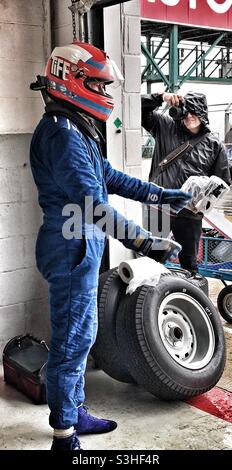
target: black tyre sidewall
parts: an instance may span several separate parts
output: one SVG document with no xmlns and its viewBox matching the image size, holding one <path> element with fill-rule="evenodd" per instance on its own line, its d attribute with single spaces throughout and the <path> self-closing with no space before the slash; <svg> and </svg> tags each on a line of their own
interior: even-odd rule
<svg viewBox="0 0 232 470">
<path fill-rule="evenodd" d="M 102 274 L 99 281 L 98 302 L 98 331 L 96 340 L 91 350 L 91 355 L 101 369 L 114 379 L 128 383 L 133 383 L 134 381 L 129 371 L 124 365 L 123 354 L 120 352 L 116 336 L 116 319 L 117 309 L 121 299 L 125 295 L 126 286 L 118 275 L 118 269 L 114 268 Z"/>
<path fill-rule="evenodd" d="M 199 274 L 197 274 L 198 278 L 196 277 L 192 277 L 192 275 L 189 279 L 188 277 L 188 281 L 192 283 L 194 285 L 200 289 L 208 296 L 209 292 L 209 287 L 207 278 Z"/>
<path fill-rule="evenodd" d="M 170 267 L 168 268 L 172 274 L 177 276 L 183 278 L 187 279 L 190 282 L 197 287 L 198 287 L 208 296 L 209 291 L 208 280 L 203 276 L 198 273 L 195 273 L 197 277 L 193 277 L 191 273 L 188 271 L 182 268 L 174 267 Z"/>
<path fill-rule="evenodd" d="M 191 277 L 191 273 L 188 271 L 182 268 L 176 267 L 175 267 L 171 266 L 173 267 L 168 267 L 168 268 L 173 275 L 176 275 L 182 278 L 183 278 L 187 279 Z"/>
</svg>

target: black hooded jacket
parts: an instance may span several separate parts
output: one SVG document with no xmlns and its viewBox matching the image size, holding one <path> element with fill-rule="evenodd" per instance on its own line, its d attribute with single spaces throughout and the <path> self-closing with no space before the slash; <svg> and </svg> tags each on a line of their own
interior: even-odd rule
<svg viewBox="0 0 232 470">
<path fill-rule="evenodd" d="M 142 125 L 155 139 L 155 146 L 149 178 L 149 180 L 166 188 L 179 189 L 190 176 L 208 176 L 215 175 L 221 178 L 228 184 L 230 183 L 230 176 L 226 151 L 222 143 L 211 132 L 207 126 L 208 122 L 207 104 L 205 95 L 193 92 L 189 92 L 185 97 L 185 105 L 188 111 L 192 112 L 200 118 L 202 123 L 202 127 L 198 135 L 190 133 L 184 125 L 182 121 L 174 121 L 169 115 L 160 113 L 155 110 L 151 111 L 148 100 L 152 100 L 154 105 L 153 109 L 158 108 L 163 102 L 162 95 L 158 94 L 149 95 L 149 98 L 142 98 Z M 172 151 L 188 140 L 195 139 L 202 134 L 203 136 L 202 140 L 196 144 L 193 148 L 185 153 L 182 157 L 178 158 L 164 171 L 155 177 L 155 172 L 159 163 Z"/>
</svg>

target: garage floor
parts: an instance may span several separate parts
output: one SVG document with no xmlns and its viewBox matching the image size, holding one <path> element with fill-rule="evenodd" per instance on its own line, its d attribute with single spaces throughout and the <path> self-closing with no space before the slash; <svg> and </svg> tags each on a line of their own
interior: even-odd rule
<svg viewBox="0 0 232 470">
<path fill-rule="evenodd" d="M 112 379 L 101 371 L 89 368 L 86 375 L 86 398 L 87 404 L 91 405 L 91 411 L 94 415 L 115 419 L 118 423 L 118 428 L 113 432 L 105 435 L 85 436 L 81 438 L 82 446 L 85 450 L 104 450 L 108 449 L 133 450 L 190 449 L 194 450 L 207 449 L 232 449 L 232 424 L 226 420 L 214 416 L 186 403 L 180 402 L 161 402 L 137 386 L 120 383 Z M 0 413 L 1 417 L 0 432 L 0 450 L 29 450 L 50 449 L 52 437 L 52 431 L 48 424 L 48 409 L 46 405 L 34 405 L 22 394 L 10 386 L 5 384 L 1 373 L 0 382 Z M 232 392 L 232 325 L 225 324 L 225 328 L 228 347 L 228 357 L 225 373 L 216 390 L 226 389 Z M 210 280 L 210 297 L 215 302 L 218 290 L 223 286 L 219 282 Z M 232 394 L 226 394 L 226 401 L 222 400 L 220 405 L 222 409 L 232 405 Z"/>
</svg>

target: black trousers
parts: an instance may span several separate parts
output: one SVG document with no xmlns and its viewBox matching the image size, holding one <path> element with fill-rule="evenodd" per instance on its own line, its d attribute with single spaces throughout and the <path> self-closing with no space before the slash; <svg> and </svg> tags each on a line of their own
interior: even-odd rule
<svg viewBox="0 0 232 470">
<path fill-rule="evenodd" d="M 171 217 L 171 228 L 174 237 L 176 241 L 182 245 L 182 249 L 179 255 L 179 260 L 182 268 L 188 270 L 192 272 L 197 271 L 197 258 L 199 243 L 201 235 L 202 229 L 202 215 L 198 214 L 196 216 L 187 214 L 190 212 L 184 209 L 176 216 Z"/>
</svg>

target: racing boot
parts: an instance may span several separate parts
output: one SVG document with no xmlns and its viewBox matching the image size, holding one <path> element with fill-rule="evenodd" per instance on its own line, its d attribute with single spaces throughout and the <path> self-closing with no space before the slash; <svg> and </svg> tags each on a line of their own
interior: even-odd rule
<svg viewBox="0 0 232 470">
<path fill-rule="evenodd" d="M 78 422 L 74 427 L 78 435 L 83 434 L 90 434 L 105 433 L 113 431 L 117 427 L 117 423 L 114 421 L 95 417 L 88 413 L 88 407 L 84 405 L 81 405 L 78 409 Z"/>
<path fill-rule="evenodd" d="M 78 451 L 82 450 L 80 444 L 77 434 L 76 430 L 71 436 L 63 438 L 57 437 L 54 436 L 51 448 L 52 451 L 67 451 L 65 450 L 74 451 Z"/>
</svg>

